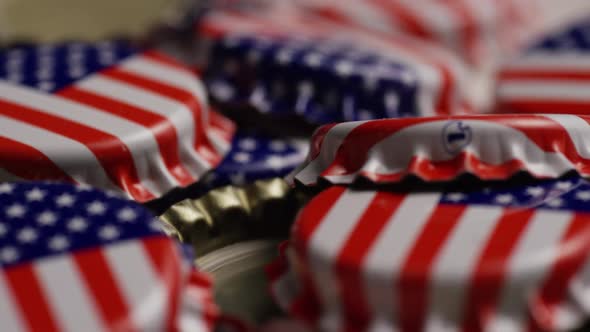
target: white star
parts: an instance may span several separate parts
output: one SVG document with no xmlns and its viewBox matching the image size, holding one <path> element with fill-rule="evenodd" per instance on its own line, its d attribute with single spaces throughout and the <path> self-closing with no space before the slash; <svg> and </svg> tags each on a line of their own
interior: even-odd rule
<svg viewBox="0 0 590 332">
<path fill-rule="evenodd" d="M 450 201 L 457 202 L 463 200 L 465 197 L 465 195 L 461 193 L 450 193 L 446 195 L 446 199 Z"/>
<path fill-rule="evenodd" d="M 255 150 L 257 147 L 257 141 L 251 138 L 244 138 L 240 140 L 238 144 L 240 148 L 240 149 L 244 150 L 249 151 Z"/>
<path fill-rule="evenodd" d="M 67 206 L 71 206 L 74 204 L 75 200 L 74 196 L 67 193 L 63 193 L 57 197 L 55 201 L 58 206 L 63 207 Z"/>
<path fill-rule="evenodd" d="M 55 251 L 59 251 L 64 249 L 68 247 L 70 244 L 68 238 L 62 235 L 56 235 L 49 240 L 48 245 L 49 248 Z"/>
<path fill-rule="evenodd" d="M 78 217 L 74 217 L 69 220 L 67 226 L 70 231 L 75 232 L 79 232 L 84 231 L 87 227 L 87 222 L 84 218 L 77 216 Z"/>
<path fill-rule="evenodd" d="M 111 240 L 116 238 L 119 237 L 120 233 L 118 228 L 112 225 L 106 225 L 99 230 L 98 236 L 103 239 L 106 240 Z"/>
<path fill-rule="evenodd" d="M 106 208 L 105 204 L 99 201 L 95 201 L 87 205 L 87 212 L 92 215 L 101 215 L 105 213 L 106 209 Z"/>
<path fill-rule="evenodd" d="M 154 219 L 149 223 L 150 230 L 151 229 L 155 231 L 162 232 L 164 227 L 164 232 L 167 225 L 170 227 L 172 232 L 176 232 L 174 228 L 173 228 L 167 224 L 159 221 L 160 220 Z"/>
<path fill-rule="evenodd" d="M 232 183 L 236 185 L 243 185 L 246 181 L 245 177 L 243 173 L 237 173 L 229 175 L 229 177 Z"/>
<path fill-rule="evenodd" d="M 115 60 L 115 55 L 112 51 L 108 50 L 104 50 L 106 51 L 101 51 L 99 54 L 99 62 L 104 65 L 108 65 L 113 63 Z"/>
<path fill-rule="evenodd" d="M 265 162 L 271 169 L 275 170 L 279 170 L 285 167 L 284 159 L 278 156 L 271 156 L 267 158 Z"/>
<path fill-rule="evenodd" d="M 387 94 L 385 98 L 385 104 L 388 110 L 393 110 L 397 111 L 400 101 L 400 97 L 396 94 Z"/>
<path fill-rule="evenodd" d="M 39 80 L 50 80 L 53 76 L 54 75 L 53 68 L 49 67 L 41 67 L 36 71 L 36 75 Z"/>
<path fill-rule="evenodd" d="M 31 243 L 35 241 L 38 237 L 37 231 L 33 228 L 29 227 L 26 227 L 19 231 L 17 235 L 18 240 L 22 243 Z"/>
<path fill-rule="evenodd" d="M 6 72 L 11 75 L 14 75 L 18 73 L 22 70 L 23 62 L 23 60 L 18 58 L 11 58 L 13 59 L 8 59 L 5 64 L 6 64 Z"/>
<path fill-rule="evenodd" d="M 585 202 L 590 200 L 590 190 L 585 190 L 587 191 L 578 191 L 575 195 L 576 199 L 580 200 Z"/>
<path fill-rule="evenodd" d="M 346 76 L 350 75 L 353 71 L 354 67 L 352 63 L 352 62 L 344 60 L 338 62 L 335 66 L 335 68 L 337 72 L 340 76 Z"/>
<path fill-rule="evenodd" d="M 529 187 L 526 189 L 526 193 L 531 196 L 536 197 L 543 195 L 545 191 L 542 187 L 538 186 L 534 187 Z"/>
<path fill-rule="evenodd" d="M 227 101 L 232 99 L 235 94 L 235 90 L 230 86 L 226 84 L 224 84 L 220 82 L 212 82 L 209 87 L 210 93 L 218 99 L 222 101 Z"/>
<path fill-rule="evenodd" d="M 45 197 L 46 193 L 45 191 L 41 190 L 38 188 L 34 188 L 31 190 L 26 192 L 25 196 L 28 201 L 41 201 Z"/>
<path fill-rule="evenodd" d="M 572 187 L 572 183 L 569 181 L 560 181 L 555 184 L 555 188 L 561 190 L 567 190 L 571 188 Z"/>
<path fill-rule="evenodd" d="M 305 82 L 300 83 L 298 87 L 299 93 L 303 96 L 309 97 L 310 96 L 314 93 L 314 87 L 313 83 L 308 81 L 303 81 Z"/>
<path fill-rule="evenodd" d="M 75 78 L 81 77 L 82 76 L 86 73 L 86 69 L 84 67 L 80 66 L 74 66 L 70 68 L 69 67 L 68 74 L 71 76 Z"/>
<path fill-rule="evenodd" d="M 38 58 L 39 66 L 42 67 L 54 67 L 55 65 L 55 60 L 52 55 L 47 54 Z"/>
<path fill-rule="evenodd" d="M 561 198 L 555 198 L 551 200 L 546 202 L 546 205 L 551 206 L 549 207 L 557 208 L 562 206 L 564 202 L 563 201 Z"/>
<path fill-rule="evenodd" d="M 137 218 L 137 214 L 136 213 L 133 209 L 129 207 L 126 207 L 122 209 L 117 213 L 117 218 L 122 221 L 127 222 L 133 221 Z"/>
<path fill-rule="evenodd" d="M 15 261 L 17 260 L 19 256 L 19 252 L 13 247 L 5 247 L 1 249 L 0 250 L 0 260 L 6 263 L 10 263 Z"/>
<path fill-rule="evenodd" d="M 124 198 L 124 196 L 119 192 L 112 190 L 106 190 L 105 193 L 107 197 L 116 198 Z"/>
<path fill-rule="evenodd" d="M 50 226 L 55 224 L 57 217 L 54 212 L 48 211 L 44 211 L 37 216 L 37 222 L 42 225 L 46 226 Z"/>
<path fill-rule="evenodd" d="M 1 183 L 0 186 L 0 194 L 5 194 L 12 193 L 13 189 L 14 189 L 14 185 L 7 183 Z"/>
<path fill-rule="evenodd" d="M 295 149 L 297 153 L 304 156 L 308 154 L 309 150 L 309 143 L 307 140 L 299 139 L 294 139 L 289 142 L 291 146 Z"/>
<path fill-rule="evenodd" d="M 498 203 L 503 204 L 507 204 L 511 203 L 514 199 L 514 197 L 510 194 L 501 194 L 497 196 L 496 195 L 495 201 Z"/>
<path fill-rule="evenodd" d="M 306 55 L 304 59 L 305 63 L 311 67 L 317 67 L 321 65 L 323 58 L 323 57 L 321 54 L 317 53 L 310 53 Z"/>
<path fill-rule="evenodd" d="M 38 88 L 44 91 L 48 91 L 54 88 L 54 83 L 50 81 L 42 81 L 38 83 Z"/>
<path fill-rule="evenodd" d="M 276 55 L 276 59 L 279 64 L 287 64 L 291 61 L 293 56 L 293 52 L 289 50 L 282 50 Z"/>
<path fill-rule="evenodd" d="M 416 80 L 416 78 L 413 74 L 406 70 L 405 70 L 400 73 L 400 77 L 404 83 L 409 84 L 411 84 L 415 82 Z"/>
<path fill-rule="evenodd" d="M 8 229 L 4 223 L 0 223 L 0 238 L 4 236 L 8 231 Z"/>
<path fill-rule="evenodd" d="M 80 183 L 76 186 L 76 190 L 80 192 L 85 191 L 89 191 L 93 189 L 89 184 L 84 183 Z"/>
<path fill-rule="evenodd" d="M 81 64 L 83 61 L 84 57 L 84 53 L 79 51 L 74 51 L 69 53 L 68 52 L 67 58 L 68 64 L 72 65 L 73 64 Z"/>
<path fill-rule="evenodd" d="M 251 159 L 251 155 L 248 153 L 243 152 L 239 152 L 235 154 L 234 153 L 233 160 L 239 163 L 246 163 L 250 161 Z"/>
<path fill-rule="evenodd" d="M 14 204 L 5 209 L 5 212 L 8 217 L 15 218 L 22 218 L 26 211 L 25 207 L 19 204 Z"/>
<path fill-rule="evenodd" d="M 279 152 L 283 151 L 287 149 L 287 145 L 285 142 L 278 140 L 272 140 L 269 145 L 270 150 L 271 150 L 275 152 Z"/>
</svg>

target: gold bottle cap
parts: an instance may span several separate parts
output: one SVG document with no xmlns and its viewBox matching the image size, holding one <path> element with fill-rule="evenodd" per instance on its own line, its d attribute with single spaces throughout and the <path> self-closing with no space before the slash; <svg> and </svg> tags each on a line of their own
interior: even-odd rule
<svg viewBox="0 0 590 332">
<path fill-rule="evenodd" d="M 199 257 L 219 248 L 241 241 L 265 238 L 286 238 L 292 221 L 303 199 L 282 179 L 275 178 L 267 180 L 261 180 L 241 187 L 233 186 L 227 186 L 215 189 L 196 199 L 186 199 L 173 205 L 161 215 L 160 219 L 176 231 L 174 235 L 183 242 L 193 244 L 196 256 Z"/>
<path fill-rule="evenodd" d="M 209 274 L 214 280 L 214 299 L 224 314 L 234 317 L 253 325 L 258 325 L 272 317 L 276 317 L 280 312 L 267 291 L 269 283 L 264 268 L 271 262 L 277 258 L 279 240 L 266 239 L 240 242 L 213 251 L 201 257 L 197 258 L 196 263 L 199 269 Z"/>
</svg>

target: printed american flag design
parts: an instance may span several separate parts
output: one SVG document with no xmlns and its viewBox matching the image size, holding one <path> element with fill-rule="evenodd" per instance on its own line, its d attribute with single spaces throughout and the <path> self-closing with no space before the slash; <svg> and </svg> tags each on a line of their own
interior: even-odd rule
<svg viewBox="0 0 590 332">
<path fill-rule="evenodd" d="M 320 178 L 338 184 L 349 184 L 361 177 L 379 183 L 397 182 L 408 176 L 415 176 L 428 181 L 442 181 L 451 180 L 462 174 L 470 174 L 485 180 L 504 180 L 519 172 L 526 172 L 537 178 L 554 178 L 571 171 L 576 171 L 585 176 L 590 175 L 590 117 L 564 114 L 518 115 L 483 115 L 394 119 L 348 122 L 320 127 L 313 136 L 307 161 L 290 175 L 290 179 L 306 185 L 314 185 Z"/>
<path fill-rule="evenodd" d="M 296 2 L 306 9 L 323 18 L 383 33 L 406 33 L 426 40 L 440 43 L 454 50 L 473 64 L 480 64 L 488 62 L 498 55 L 514 52 L 537 30 L 540 24 L 538 4 L 536 0 L 458 0 L 436 1 L 382 0 L 305 0 Z"/>
<path fill-rule="evenodd" d="M 206 81 L 214 98 L 224 103 L 250 103 L 262 112 L 277 115 L 298 115 L 313 123 L 321 124 L 335 122 L 420 115 L 422 108 L 417 97 L 418 79 L 413 68 L 382 56 L 377 52 L 361 49 L 352 43 L 336 42 L 329 39 L 306 40 L 295 37 L 275 38 L 250 35 L 231 34 L 219 40 L 213 48 Z"/>
<path fill-rule="evenodd" d="M 0 327 L 5 331 L 210 331 L 217 312 L 212 300 L 210 279 L 190 267 L 182 258 L 175 242 L 161 231 L 160 224 L 146 209 L 128 200 L 82 186 L 30 182 L 21 184 L 0 183 Z"/>
<path fill-rule="evenodd" d="M 504 64 L 498 76 L 497 91 L 497 111 L 505 113 L 556 113 L 589 114 L 590 98 L 587 92 L 590 82 L 590 73 L 588 69 L 590 65 L 590 19 L 586 19 L 547 36 L 519 57 Z"/>
<path fill-rule="evenodd" d="M 77 183 L 84 183 L 106 189 L 122 191 L 135 200 L 143 202 L 160 196 L 175 187 L 193 183 L 204 173 L 219 162 L 227 149 L 233 133 L 233 124 L 218 114 L 209 110 L 204 88 L 197 77 L 188 69 L 175 61 L 155 51 L 139 52 L 124 42 L 107 41 L 96 43 L 71 43 L 16 47 L 0 51 L 0 161 L 0 180 L 25 179 L 59 180 Z"/>
<path fill-rule="evenodd" d="M 498 188 L 486 188 L 472 192 L 432 192 L 396 193 L 385 191 L 357 191 L 338 186 L 327 189 L 314 198 L 301 212 L 293 228 L 290 241 L 283 252 L 283 257 L 268 268 L 273 296 L 285 310 L 325 331 L 568 331 L 578 327 L 590 317 L 586 299 L 590 266 L 590 183 L 576 176 L 559 180 L 545 180 L 526 185 Z"/>
<path fill-rule="evenodd" d="M 298 138 L 279 138 L 245 130 L 237 132 L 233 139 L 231 148 L 222 162 L 213 170 L 204 176 L 200 182 L 204 191 L 227 185 L 241 185 L 258 180 L 276 177 L 284 177 L 303 162 L 307 156 L 309 145 L 306 139 Z"/>
<path fill-rule="evenodd" d="M 468 85 L 468 71 L 464 63 L 451 52 L 434 44 L 401 34 L 385 35 L 362 29 L 347 24 L 305 15 L 289 6 L 282 6 L 280 2 L 273 2 L 272 6 L 260 10 L 256 13 L 217 10 L 209 13 L 200 20 L 197 29 L 200 35 L 215 40 L 221 39 L 229 35 L 281 38 L 285 39 L 294 36 L 300 40 L 305 40 L 321 44 L 345 44 L 354 45 L 358 50 L 380 55 L 381 59 L 399 64 L 414 72 L 417 87 L 416 96 L 416 114 L 423 115 L 459 113 L 471 111 L 474 98 Z"/>
</svg>

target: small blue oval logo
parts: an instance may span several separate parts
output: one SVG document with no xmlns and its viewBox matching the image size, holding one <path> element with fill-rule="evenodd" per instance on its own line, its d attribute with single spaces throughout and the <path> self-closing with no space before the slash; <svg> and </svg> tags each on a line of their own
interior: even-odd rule
<svg viewBox="0 0 590 332">
<path fill-rule="evenodd" d="M 455 154 L 460 151 L 470 143 L 472 138 L 472 131 L 470 127 L 461 121 L 451 121 L 444 126 L 442 134 L 443 144 L 447 152 L 451 154 Z"/>
</svg>

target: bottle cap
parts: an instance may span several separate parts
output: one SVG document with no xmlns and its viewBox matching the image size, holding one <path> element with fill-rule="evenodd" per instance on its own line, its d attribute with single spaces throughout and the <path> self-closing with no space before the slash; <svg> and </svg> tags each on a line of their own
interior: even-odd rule
<svg viewBox="0 0 590 332">
<path fill-rule="evenodd" d="M 392 119 L 352 122 L 324 126 L 317 130 L 312 139 L 311 150 L 306 162 L 292 173 L 291 178 L 304 185 L 314 185 L 321 179 L 337 184 L 350 184 L 362 178 L 380 184 L 398 182 L 410 176 L 417 177 L 426 181 L 447 181 L 456 179 L 460 175 L 469 174 L 483 180 L 505 180 L 520 172 L 525 172 L 536 178 L 554 178 L 574 170 L 586 177 L 590 171 L 588 162 L 590 155 L 587 148 L 590 143 L 590 118 L 576 115 L 547 114 L 543 115 L 485 115 Z"/>
<path fill-rule="evenodd" d="M 244 185 L 255 181 L 286 176 L 304 161 L 307 155 L 309 146 L 306 139 L 296 138 L 279 138 L 257 133 L 238 132 L 234 138 L 230 149 L 225 157 L 217 167 L 203 177 L 200 183 L 203 189 L 212 189 L 227 185 Z"/>
<path fill-rule="evenodd" d="M 585 88 L 590 80 L 587 69 L 590 57 L 590 37 L 587 32 L 590 28 L 590 19 L 585 19 L 546 36 L 517 58 L 506 63 L 502 66 L 498 75 L 497 98 L 497 111 L 504 113 L 552 113 L 589 114 L 589 104 Z"/>
<path fill-rule="evenodd" d="M 58 180 L 86 184 L 105 189 L 120 191 L 137 201 L 144 202 L 161 196 L 172 189 L 194 183 L 207 171 L 218 164 L 227 150 L 233 133 L 233 124 L 209 108 L 204 88 L 197 77 L 186 67 L 156 51 L 138 51 L 125 42 L 106 41 L 95 43 L 79 43 L 49 44 L 11 48 L 0 52 L 0 126 L 3 130 L 0 140 L 0 180 L 16 179 L 33 180 Z"/>
<path fill-rule="evenodd" d="M 437 191 L 398 192 L 348 189 L 337 186 L 327 189 L 314 198 L 303 208 L 295 222 L 289 242 L 284 247 L 282 259 L 269 266 L 273 295 L 284 310 L 324 331 L 355 330 L 468 331 L 572 330 L 581 326 L 590 316 L 586 301 L 590 245 L 590 223 L 588 203 L 590 199 L 590 184 L 577 176 L 558 180 L 545 180 L 526 185 L 490 187 L 471 192 Z"/>
<path fill-rule="evenodd" d="M 209 62 L 209 85 L 213 96 L 220 100 L 248 104 L 264 112 L 279 115 L 300 115 L 309 121 L 319 123 L 347 120 L 410 115 L 426 115 L 459 113 L 466 112 L 474 101 L 466 83 L 468 74 L 465 64 L 444 48 L 405 35 L 385 36 L 311 16 L 279 5 L 259 10 L 256 14 L 232 11 L 213 11 L 202 19 L 197 27 L 200 36 L 212 40 Z"/>
<path fill-rule="evenodd" d="M 480 65 L 494 61 L 497 56 L 513 52 L 522 45 L 541 24 L 539 19 L 540 9 L 536 0 L 513 0 L 498 2 L 474 2 L 466 0 L 455 0 L 442 2 L 430 1 L 418 3 L 396 0 L 390 1 L 320 0 L 304 0 L 295 2 L 306 10 L 322 18 L 387 34 L 395 34 L 401 32 L 444 45 L 453 50 L 474 65 Z"/>
<path fill-rule="evenodd" d="M 186 199 L 171 206 L 160 218 L 171 232 L 184 243 L 192 245 L 196 256 L 195 263 L 199 269 L 210 274 L 214 281 L 214 296 L 223 314 L 237 319 L 248 325 L 254 326 L 280 313 L 267 293 L 268 281 L 264 274 L 264 267 L 276 258 L 278 253 L 276 249 L 278 242 L 287 237 L 289 228 L 301 203 L 301 198 L 280 178 L 261 180 L 242 186 L 227 186 L 214 189 L 196 199 Z"/>
<path fill-rule="evenodd" d="M 218 313 L 212 299 L 211 282 L 207 276 L 191 267 L 182 258 L 177 243 L 162 232 L 161 223 L 144 208 L 134 202 L 86 187 L 36 182 L 20 183 L 0 183 L 0 287 L 1 303 L 0 318 L 3 329 L 13 331 L 38 331 L 139 330 L 157 330 L 210 331 Z"/>
<path fill-rule="evenodd" d="M 174 231 L 174 235 L 179 238 L 182 242 L 190 244 L 194 247 L 196 256 L 200 257 L 215 250 L 237 242 L 267 238 L 281 238 L 285 236 L 292 222 L 294 216 L 303 199 L 287 185 L 285 181 L 279 178 L 260 180 L 242 186 L 226 186 L 214 189 L 196 199 L 186 199 L 174 204 L 161 215 L 160 219 Z"/>
</svg>

